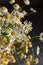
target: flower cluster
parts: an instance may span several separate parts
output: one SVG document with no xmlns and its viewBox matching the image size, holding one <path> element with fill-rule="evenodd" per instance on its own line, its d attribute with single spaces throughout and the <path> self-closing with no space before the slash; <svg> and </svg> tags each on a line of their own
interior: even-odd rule
<svg viewBox="0 0 43 65">
<path fill-rule="evenodd" d="M 36 63 L 38 63 L 39 62 L 39 58 L 36 57 L 36 58 L 33 58 L 33 55 L 32 54 L 29 54 L 27 55 L 28 52 L 30 47 L 32 49 L 33 47 L 32 47 L 32 42 L 30 40 L 31 39 L 31 36 L 29 34 L 30 31 L 32 30 L 32 23 L 30 21 L 29 22 L 26 20 L 24 22 L 21 21 L 22 18 L 24 18 L 24 17 L 27 13 L 25 10 L 21 10 L 21 11 L 19 11 L 19 8 L 22 8 L 19 6 L 19 4 L 16 3 L 15 4 L 13 4 L 13 8 L 14 8 L 14 10 L 12 10 L 12 12 L 10 13 L 9 13 L 7 8 L 3 6 L 3 7 L 0 7 L 0 65 L 7 65 L 9 62 L 12 62 L 13 63 L 17 62 L 16 58 L 15 58 L 14 54 L 18 54 L 19 55 L 20 59 L 23 59 L 25 61 L 26 65 L 30 65 L 30 62 L 32 61 Z M 39 54 L 39 50 L 40 49 L 39 46 L 37 47 L 37 54 Z M 12 4 L 13 2 L 15 2 L 15 0 L 11 0 L 10 3 Z M 24 0 L 25 1 L 25 3 L 28 2 L 28 0 Z M 28 3 L 29 4 L 29 3 Z M 28 34 L 28 35 L 27 35 Z"/>
<path fill-rule="evenodd" d="M 30 1 L 28 0 L 24 0 L 25 5 L 29 5 L 30 3 Z M 10 4 L 16 3 L 15 2 L 16 0 L 10 0 Z"/>
</svg>

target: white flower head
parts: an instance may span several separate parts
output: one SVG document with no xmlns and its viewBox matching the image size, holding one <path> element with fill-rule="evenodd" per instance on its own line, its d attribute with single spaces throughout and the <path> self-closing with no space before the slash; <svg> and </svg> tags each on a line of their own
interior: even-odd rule
<svg viewBox="0 0 43 65">
<path fill-rule="evenodd" d="M 3 14 L 4 14 L 8 13 L 8 9 L 7 8 L 3 6 L 2 8 L 1 6 L 1 10 Z"/>
<path fill-rule="evenodd" d="M 40 41 L 42 41 L 43 43 L 43 32 L 41 33 L 40 34 L 40 39 L 39 37 Z"/>
<path fill-rule="evenodd" d="M 18 10 L 20 6 L 18 5 L 20 4 L 15 3 L 13 6 L 14 9 L 17 10 Z"/>
<path fill-rule="evenodd" d="M 23 30 L 24 29 L 26 34 L 28 34 L 28 32 L 32 31 L 32 24 L 29 20 L 29 22 L 25 20 L 24 24 L 26 25 L 23 26 Z"/>
<path fill-rule="evenodd" d="M 28 0 L 24 0 L 24 2 L 26 5 L 30 5 L 30 1 Z"/>
<path fill-rule="evenodd" d="M 10 0 L 10 4 L 16 3 L 15 2 L 15 0 Z"/>
</svg>

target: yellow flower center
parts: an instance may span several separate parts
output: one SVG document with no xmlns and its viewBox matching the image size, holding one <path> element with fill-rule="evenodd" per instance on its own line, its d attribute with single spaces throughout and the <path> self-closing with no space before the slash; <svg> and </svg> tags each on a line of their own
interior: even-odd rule
<svg viewBox="0 0 43 65">
<path fill-rule="evenodd" d="M 3 6 L 4 7 L 1 7 L 2 10 L 6 10 L 7 8 Z"/>
<path fill-rule="evenodd" d="M 25 0 L 23 1 L 28 2 L 30 0 Z"/>
<path fill-rule="evenodd" d="M 21 59 L 25 56 L 24 53 L 21 53 L 20 56 Z"/>
<path fill-rule="evenodd" d="M 12 18 L 10 17 L 12 16 L 8 13 L 4 16 L 8 19 Z"/>
<path fill-rule="evenodd" d="M 16 4 L 14 4 L 14 7 L 18 7 L 19 6 L 16 2 Z"/>
<path fill-rule="evenodd" d="M 26 37 L 29 39 L 31 39 L 31 36 L 29 35 Z"/>
<path fill-rule="evenodd" d="M 32 43 L 30 42 L 26 42 L 26 44 L 28 47 L 32 47 Z"/>
<path fill-rule="evenodd" d="M 6 64 L 6 63 L 5 59 L 2 59 L 1 62 L 2 64 Z"/>
<path fill-rule="evenodd" d="M 29 55 L 28 58 L 30 60 L 32 60 L 33 56 L 32 58 L 32 55 Z"/>
<path fill-rule="evenodd" d="M 14 29 L 11 34 L 14 35 L 18 34 L 17 33 L 16 29 L 15 31 Z"/>
<path fill-rule="evenodd" d="M 27 30 L 31 27 L 27 24 L 25 26 L 26 31 Z"/>
<path fill-rule="evenodd" d="M 11 55 L 11 60 L 12 62 L 16 62 L 15 58 L 12 56 Z"/>
<path fill-rule="evenodd" d="M 23 24 L 18 24 L 18 27 L 21 27 L 22 25 Z"/>
<path fill-rule="evenodd" d="M 22 11 L 23 15 L 26 11 L 24 10 Z"/>
</svg>

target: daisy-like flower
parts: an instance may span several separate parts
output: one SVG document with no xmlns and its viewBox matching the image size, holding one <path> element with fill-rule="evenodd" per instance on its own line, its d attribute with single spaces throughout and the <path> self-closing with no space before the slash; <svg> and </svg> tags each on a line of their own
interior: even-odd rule
<svg viewBox="0 0 43 65">
<path fill-rule="evenodd" d="M 10 19 L 11 18 L 11 14 L 8 13 L 5 15 L 6 19 Z"/>
<path fill-rule="evenodd" d="M 40 47 L 38 46 L 37 45 L 37 49 L 36 52 L 38 56 L 40 52 Z"/>
<path fill-rule="evenodd" d="M 20 4 L 15 3 L 13 6 L 14 9 L 17 10 L 18 10 L 20 6 L 18 5 Z"/>
<path fill-rule="evenodd" d="M 15 2 L 15 0 L 10 0 L 10 4 L 16 3 Z"/>
<path fill-rule="evenodd" d="M 43 32 L 41 33 L 40 34 L 40 39 L 39 37 L 40 41 L 42 41 L 43 43 Z"/>
<path fill-rule="evenodd" d="M 10 20 L 11 16 L 10 12 L 9 14 L 8 12 L 5 16 L 5 20 L 7 23 L 12 22 Z"/>
<path fill-rule="evenodd" d="M 32 29 L 32 24 L 29 20 L 29 24 L 26 20 L 24 23 L 25 24 L 23 28 L 25 33 L 28 34 L 28 31 L 29 33 Z M 27 22 L 27 23 L 26 24 L 26 22 Z"/>
<path fill-rule="evenodd" d="M 3 6 L 2 8 L 1 6 L 1 10 L 3 14 L 4 14 L 8 13 L 8 9 L 7 8 Z"/>
<path fill-rule="evenodd" d="M 27 5 L 31 4 L 30 3 L 30 1 L 28 0 L 24 0 L 24 3 Z"/>
</svg>

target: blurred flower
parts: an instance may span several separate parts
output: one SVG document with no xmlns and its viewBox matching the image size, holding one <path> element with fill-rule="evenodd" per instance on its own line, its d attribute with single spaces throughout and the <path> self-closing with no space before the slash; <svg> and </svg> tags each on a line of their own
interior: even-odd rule
<svg viewBox="0 0 43 65">
<path fill-rule="evenodd" d="M 32 61 L 33 56 L 31 55 L 28 56 L 29 61 Z"/>
<path fill-rule="evenodd" d="M 11 58 L 11 62 L 15 63 L 16 61 L 14 57 L 14 56 L 9 57 Z"/>
<path fill-rule="evenodd" d="M 37 49 L 36 52 L 38 56 L 40 52 L 40 47 L 38 46 L 37 45 Z"/>
<path fill-rule="evenodd" d="M 10 19 L 11 17 L 12 16 L 8 13 L 5 15 L 6 19 Z"/>
<path fill-rule="evenodd" d="M 13 6 L 14 9 L 17 10 L 18 10 L 20 6 L 18 5 L 20 4 L 15 3 Z"/>
<path fill-rule="evenodd" d="M 30 12 L 31 11 L 34 13 L 38 12 L 35 10 L 36 9 L 30 8 Z"/>
<path fill-rule="evenodd" d="M 26 65 L 30 65 L 31 64 L 29 60 L 27 58 L 25 61 Z"/>
<path fill-rule="evenodd" d="M 15 0 L 10 0 L 10 4 L 16 3 L 15 2 Z"/>
<path fill-rule="evenodd" d="M 43 33 L 40 33 L 40 39 L 39 37 L 40 41 L 42 41 L 43 43 Z"/>
<path fill-rule="evenodd" d="M 30 1 L 28 0 L 24 0 L 24 3 L 27 5 L 31 4 L 30 3 Z"/>
<path fill-rule="evenodd" d="M 27 56 L 23 53 L 19 53 L 21 54 L 19 55 L 21 59 L 25 58 Z"/>
<path fill-rule="evenodd" d="M 3 6 L 2 8 L 1 6 L 1 10 L 3 14 L 4 14 L 8 13 L 8 9 L 7 8 Z"/>
<path fill-rule="evenodd" d="M 37 64 L 39 63 L 39 58 L 36 57 L 36 59 L 35 57 L 33 61 Z"/>
</svg>

